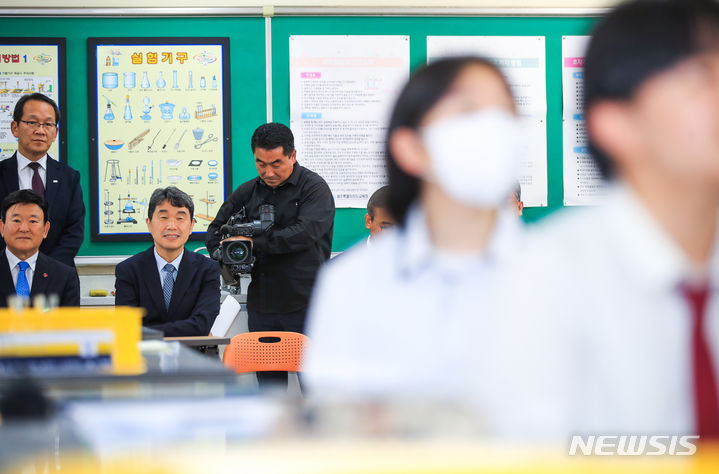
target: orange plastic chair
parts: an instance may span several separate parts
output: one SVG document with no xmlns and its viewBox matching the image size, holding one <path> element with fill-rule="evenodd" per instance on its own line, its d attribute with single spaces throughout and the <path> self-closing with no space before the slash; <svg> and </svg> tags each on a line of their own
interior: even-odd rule
<svg viewBox="0 0 719 474">
<path fill-rule="evenodd" d="M 232 338 L 230 344 L 226 347 L 223 357 L 223 364 L 238 373 L 265 371 L 280 371 L 297 372 L 301 371 L 301 362 L 310 339 L 302 333 L 277 331 L 268 331 L 266 332 L 250 332 L 237 335 Z"/>
</svg>

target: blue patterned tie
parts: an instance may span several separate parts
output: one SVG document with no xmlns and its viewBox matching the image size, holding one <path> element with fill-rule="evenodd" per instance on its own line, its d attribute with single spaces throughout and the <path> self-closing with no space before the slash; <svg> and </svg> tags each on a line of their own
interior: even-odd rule
<svg viewBox="0 0 719 474">
<path fill-rule="evenodd" d="M 26 262 L 22 261 L 18 263 L 19 269 L 17 280 L 16 289 L 16 293 L 19 297 L 23 297 L 29 299 L 30 295 L 30 289 L 26 274 L 25 272 L 30 265 Z"/>
<path fill-rule="evenodd" d="M 174 280 L 173 275 L 176 270 L 174 266 L 168 263 L 163 268 L 165 275 L 163 281 L 163 293 L 166 307 L 168 310 L 173 290 L 174 284 Z"/>
</svg>

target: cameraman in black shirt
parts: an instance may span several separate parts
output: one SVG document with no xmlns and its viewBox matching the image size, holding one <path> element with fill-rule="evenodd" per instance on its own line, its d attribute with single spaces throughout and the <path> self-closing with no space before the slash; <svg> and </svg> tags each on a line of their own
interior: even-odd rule
<svg viewBox="0 0 719 474">
<path fill-rule="evenodd" d="M 319 266 L 330 257 L 335 207 L 331 192 L 323 177 L 297 164 L 293 133 L 289 128 L 279 123 L 267 123 L 256 129 L 250 142 L 259 176 L 240 185 L 223 204 L 207 231 L 205 244 L 212 256 L 222 241 L 220 229 L 236 213 L 244 209 L 247 219 L 259 219 L 261 204 L 272 204 L 275 210 L 274 224 L 269 230 L 253 237 L 235 236 L 225 240 L 250 240 L 256 260 L 251 272 L 251 282 L 248 290 L 247 303 L 250 331 L 286 331 L 303 332 L 308 301 Z M 279 379 L 276 373 L 257 374 L 260 382 Z"/>
</svg>

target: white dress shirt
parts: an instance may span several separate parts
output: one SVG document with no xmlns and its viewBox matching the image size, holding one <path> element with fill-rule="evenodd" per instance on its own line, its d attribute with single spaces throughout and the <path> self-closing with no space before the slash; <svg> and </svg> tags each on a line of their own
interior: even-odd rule
<svg viewBox="0 0 719 474">
<path fill-rule="evenodd" d="M 715 368 L 719 367 L 719 255 L 715 250 L 707 269 L 694 269 L 681 249 L 664 231 L 629 189 L 618 186 L 611 190 L 604 204 L 598 207 L 567 211 L 539 226 L 530 236 L 512 282 L 521 288 L 522 297 L 515 299 L 505 315 L 506 324 L 522 328 L 524 333 L 513 345 L 533 344 L 532 351 L 520 351 L 511 364 L 516 377 L 521 380 L 527 375 L 521 367 L 541 372 L 543 383 L 528 390 L 523 403 L 552 400 L 557 404 L 550 410 L 562 410 L 563 416 L 554 423 L 566 433 L 606 434 L 691 434 L 694 429 L 692 386 L 691 339 L 692 313 L 679 288 L 680 283 L 709 275 L 712 291 L 706 311 L 706 336 L 713 351 Z M 548 389 L 555 391 L 551 397 L 546 397 Z"/>
<path fill-rule="evenodd" d="M 17 286 L 17 280 L 19 273 L 19 264 L 22 260 L 15 256 L 6 246 L 5 251 L 12 277 L 14 286 Z M 28 263 L 29 266 L 25 272 L 28 283 L 29 289 L 32 290 L 32 282 L 39 251 L 35 253 L 24 261 Z"/>
<path fill-rule="evenodd" d="M 34 172 L 32 168 L 28 165 L 33 162 L 25 157 L 18 150 L 17 154 L 18 172 L 19 189 L 32 189 L 32 179 Z M 47 161 L 48 157 L 47 154 L 37 161 L 40 165 L 38 172 L 46 190 Z"/>
<path fill-rule="evenodd" d="M 169 263 L 175 267 L 175 271 L 172 276 L 174 281 L 176 281 L 179 270 L 180 263 L 184 253 L 184 249 L 179 255 L 179 256 L 172 261 L 168 262 L 161 257 L 158 253 L 156 248 L 153 248 L 161 284 L 164 282 L 164 277 L 167 272 L 168 271 L 164 270 L 165 265 Z"/>
<path fill-rule="evenodd" d="M 397 226 L 373 238 L 371 246 L 359 244 L 330 262 L 320 271 L 308 313 L 308 334 L 312 342 L 304 367 L 307 382 L 315 395 L 382 396 L 416 397 L 432 399 L 453 399 L 467 397 L 467 381 L 474 369 L 466 354 L 478 346 L 485 329 L 487 313 L 492 313 L 494 273 L 515 250 L 519 234 L 518 220 L 508 212 L 501 214 L 486 251 L 482 254 L 450 254 L 440 251 L 431 243 L 423 212 L 418 206 L 410 209 L 405 230 Z"/>
</svg>

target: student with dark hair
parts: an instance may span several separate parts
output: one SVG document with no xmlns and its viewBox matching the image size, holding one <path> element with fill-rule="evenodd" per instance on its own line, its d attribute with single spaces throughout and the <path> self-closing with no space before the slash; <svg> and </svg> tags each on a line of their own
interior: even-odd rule
<svg viewBox="0 0 719 474">
<path fill-rule="evenodd" d="M 389 186 L 382 186 L 374 192 L 368 201 L 367 207 L 367 211 L 365 215 L 365 226 L 370 231 L 370 235 L 367 239 L 367 245 L 371 245 L 372 238 L 378 236 L 380 233 L 393 227 L 396 223 L 395 219 L 390 214 L 388 209 L 389 195 Z"/>
<path fill-rule="evenodd" d="M 176 187 L 157 188 L 150 198 L 146 222 L 154 243 L 152 247 L 118 264 L 116 268 L 116 306 L 133 306 L 145 308 L 146 312 L 142 325 L 163 331 L 166 336 L 207 336 L 220 309 L 219 265 L 212 259 L 184 248 L 194 226 L 194 206 L 191 197 Z"/>
<path fill-rule="evenodd" d="M 478 343 L 467 339 L 476 323 L 492 314 L 492 289 L 495 272 L 508 256 L 519 225 L 510 212 L 507 199 L 517 178 L 521 134 L 512 96 L 502 73 L 490 62 L 473 56 L 439 60 L 418 70 L 403 89 L 395 105 L 388 131 L 386 161 L 389 172 L 389 207 L 398 224 L 370 246 L 357 246 L 322 269 L 310 308 L 309 335 L 313 342 L 305 366 L 308 385 L 322 396 L 344 391 L 351 394 L 433 396 L 460 398 L 466 395 L 469 370 L 463 355 Z"/>
<path fill-rule="evenodd" d="M 555 400 L 566 408 L 566 432 L 593 434 L 629 434 L 698 435 L 704 440 L 719 438 L 719 331 L 719 297 L 719 225 L 719 4 L 710 0 L 676 1 L 635 0 L 618 6 L 597 25 L 589 45 L 584 73 L 585 111 L 589 138 L 597 165 L 607 178 L 608 195 L 600 206 L 567 212 L 540 226 L 528 241 L 511 285 L 524 291 L 507 317 L 515 328 L 522 327 L 523 341 L 541 347 L 517 367 L 541 367 L 545 386 L 565 387 L 566 393 Z"/>
<path fill-rule="evenodd" d="M 43 254 L 39 249 L 51 226 L 47 216 L 47 202 L 42 196 L 30 190 L 18 190 L 5 197 L 0 206 L 0 229 L 5 245 L 4 250 L 0 251 L 0 307 L 7 307 L 10 296 L 16 296 L 30 302 L 38 295 L 57 295 L 59 306 L 80 306 L 80 292 L 78 275 L 75 269 Z"/>
<path fill-rule="evenodd" d="M 252 242 L 254 255 L 257 259 L 253 268 L 247 298 L 249 331 L 283 331 L 304 332 L 306 312 L 309 298 L 319 266 L 330 257 L 335 208 L 331 191 L 322 177 L 299 164 L 297 160 L 293 134 L 289 128 L 279 123 L 267 123 L 256 129 L 250 142 L 258 177 L 241 184 L 223 204 L 207 231 L 206 245 L 211 255 L 217 256 L 221 241 L 220 228 L 235 214 L 243 209 L 248 220 L 259 220 L 260 206 L 266 204 L 274 205 L 275 221 L 269 231 L 253 237 L 232 237 L 228 240 L 244 239 Z M 266 372 L 257 375 L 262 386 L 274 383 L 286 383 L 287 374 Z"/>
<path fill-rule="evenodd" d="M 74 267 L 74 259 L 83 241 L 85 208 L 80 185 L 80 176 L 77 171 L 49 157 L 47 152 L 57 137 L 60 120 L 60 112 L 57 105 L 51 98 L 39 93 L 22 96 L 16 103 L 11 124 L 11 132 L 18 141 L 18 151 L 6 160 L 0 161 L 0 199 L 19 189 L 31 189 L 45 198 L 49 205 L 48 218 L 51 224 L 50 230 L 40 249 L 43 253 L 68 265 Z M 4 246 L 0 242 L 0 249 Z"/>
</svg>

